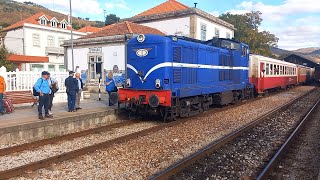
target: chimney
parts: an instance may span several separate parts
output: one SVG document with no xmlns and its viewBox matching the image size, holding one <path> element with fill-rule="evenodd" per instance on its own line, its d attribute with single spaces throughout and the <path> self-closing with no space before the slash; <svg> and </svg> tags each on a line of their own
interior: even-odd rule
<svg viewBox="0 0 320 180">
<path fill-rule="evenodd" d="M 198 3 L 194 3 L 194 7 L 196 8 Z"/>
</svg>

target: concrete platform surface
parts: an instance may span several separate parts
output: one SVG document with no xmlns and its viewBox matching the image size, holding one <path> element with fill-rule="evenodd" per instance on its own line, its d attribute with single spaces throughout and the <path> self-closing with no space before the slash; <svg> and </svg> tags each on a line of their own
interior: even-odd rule
<svg viewBox="0 0 320 180">
<path fill-rule="evenodd" d="M 61 135 L 81 130 L 92 128 L 103 125 L 108 124 L 117 119 L 114 108 L 108 106 L 108 99 L 106 94 L 101 94 L 101 101 L 98 101 L 98 94 L 92 94 L 90 99 L 81 101 L 80 105 L 82 109 L 75 112 L 67 112 L 67 103 L 58 103 L 54 104 L 52 110 L 54 118 L 47 118 L 44 120 L 39 120 L 38 117 L 37 106 L 33 107 L 29 106 L 17 108 L 13 113 L 7 114 L 0 116 L 0 144 L 10 144 L 21 141 L 31 141 L 57 135 Z"/>
<path fill-rule="evenodd" d="M 59 118 L 68 116 L 72 116 L 90 113 L 91 112 L 103 111 L 107 109 L 108 108 L 113 109 L 116 107 L 109 107 L 108 104 L 108 98 L 106 94 L 101 94 L 101 101 L 98 101 L 98 94 L 91 94 L 91 98 L 89 99 L 85 99 L 80 102 L 80 107 L 83 109 L 76 111 L 78 112 L 67 112 L 67 103 L 57 103 L 53 105 L 52 110 L 52 111 L 54 118 L 50 119 L 48 118 L 44 121 L 49 120 L 53 120 Z M 6 114 L 2 116 L 0 114 L 0 129 L 6 127 L 7 127 L 29 123 L 40 121 L 42 121 L 38 119 L 38 108 L 37 106 L 31 107 L 31 104 L 26 106 L 16 108 L 14 112 L 9 114 Z M 44 114 L 44 109 L 43 111 L 43 116 Z"/>
</svg>

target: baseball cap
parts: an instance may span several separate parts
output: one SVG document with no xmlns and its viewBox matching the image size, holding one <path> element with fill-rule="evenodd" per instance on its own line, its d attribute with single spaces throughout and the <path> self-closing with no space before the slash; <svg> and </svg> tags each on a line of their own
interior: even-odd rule
<svg viewBox="0 0 320 180">
<path fill-rule="evenodd" d="M 69 71 L 69 75 L 72 74 L 76 73 L 73 71 Z"/>
<path fill-rule="evenodd" d="M 44 71 L 40 74 L 45 75 L 49 75 L 49 72 L 48 71 Z"/>
</svg>

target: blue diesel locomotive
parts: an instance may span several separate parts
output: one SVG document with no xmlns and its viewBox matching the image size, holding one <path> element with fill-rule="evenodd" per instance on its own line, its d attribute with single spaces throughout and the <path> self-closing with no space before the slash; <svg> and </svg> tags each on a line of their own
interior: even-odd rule
<svg viewBox="0 0 320 180">
<path fill-rule="evenodd" d="M 194 115 L 208 109 L 210 105 L 224 105 L 236 102 L 253 96 L 253 87 L 249 80 L 248 76 L 249 48 L 246 44 L 229 39 L 214 38 L 208 41 L 202 41 L 184 37 L 171 36 L 147 35 L 140 34 L 136 38 L 132 38 L 127 45 L 127 75 L 125 88 L 119 89 L 118 96 L 118 104 L 125 103 L 127 109 L 134 113 L 141 114 L 158 114 L 162 116 L 164 120 L 173 120 L 177 117 L 186 117 Z"/>
</svg>

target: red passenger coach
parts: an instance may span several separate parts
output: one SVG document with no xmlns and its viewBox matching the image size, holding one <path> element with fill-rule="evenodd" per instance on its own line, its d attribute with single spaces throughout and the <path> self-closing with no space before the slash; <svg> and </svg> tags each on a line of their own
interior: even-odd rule
<svg viewBox="0 0 320 180">
<path fill-rule="evenodd" d="M 255 86 L 257 93 L 262 93 L 272 89 L 283 88 L 293 85 L 297 84 L 298 79 L 297 72 L 297 65 L 283 61 L 262 56 L 258 55 L 250 55 L 249 69 L 249 76 L 250 82 Z"/>
<path fill-rule="evenodd" d="M 308 72 L 310 68 L 308 67 L 306 67 L 301 65 L 298 65 L 298 82 L 299 84 L 306 83 L 307 79 L 307 70 Z"/>
</svg>

